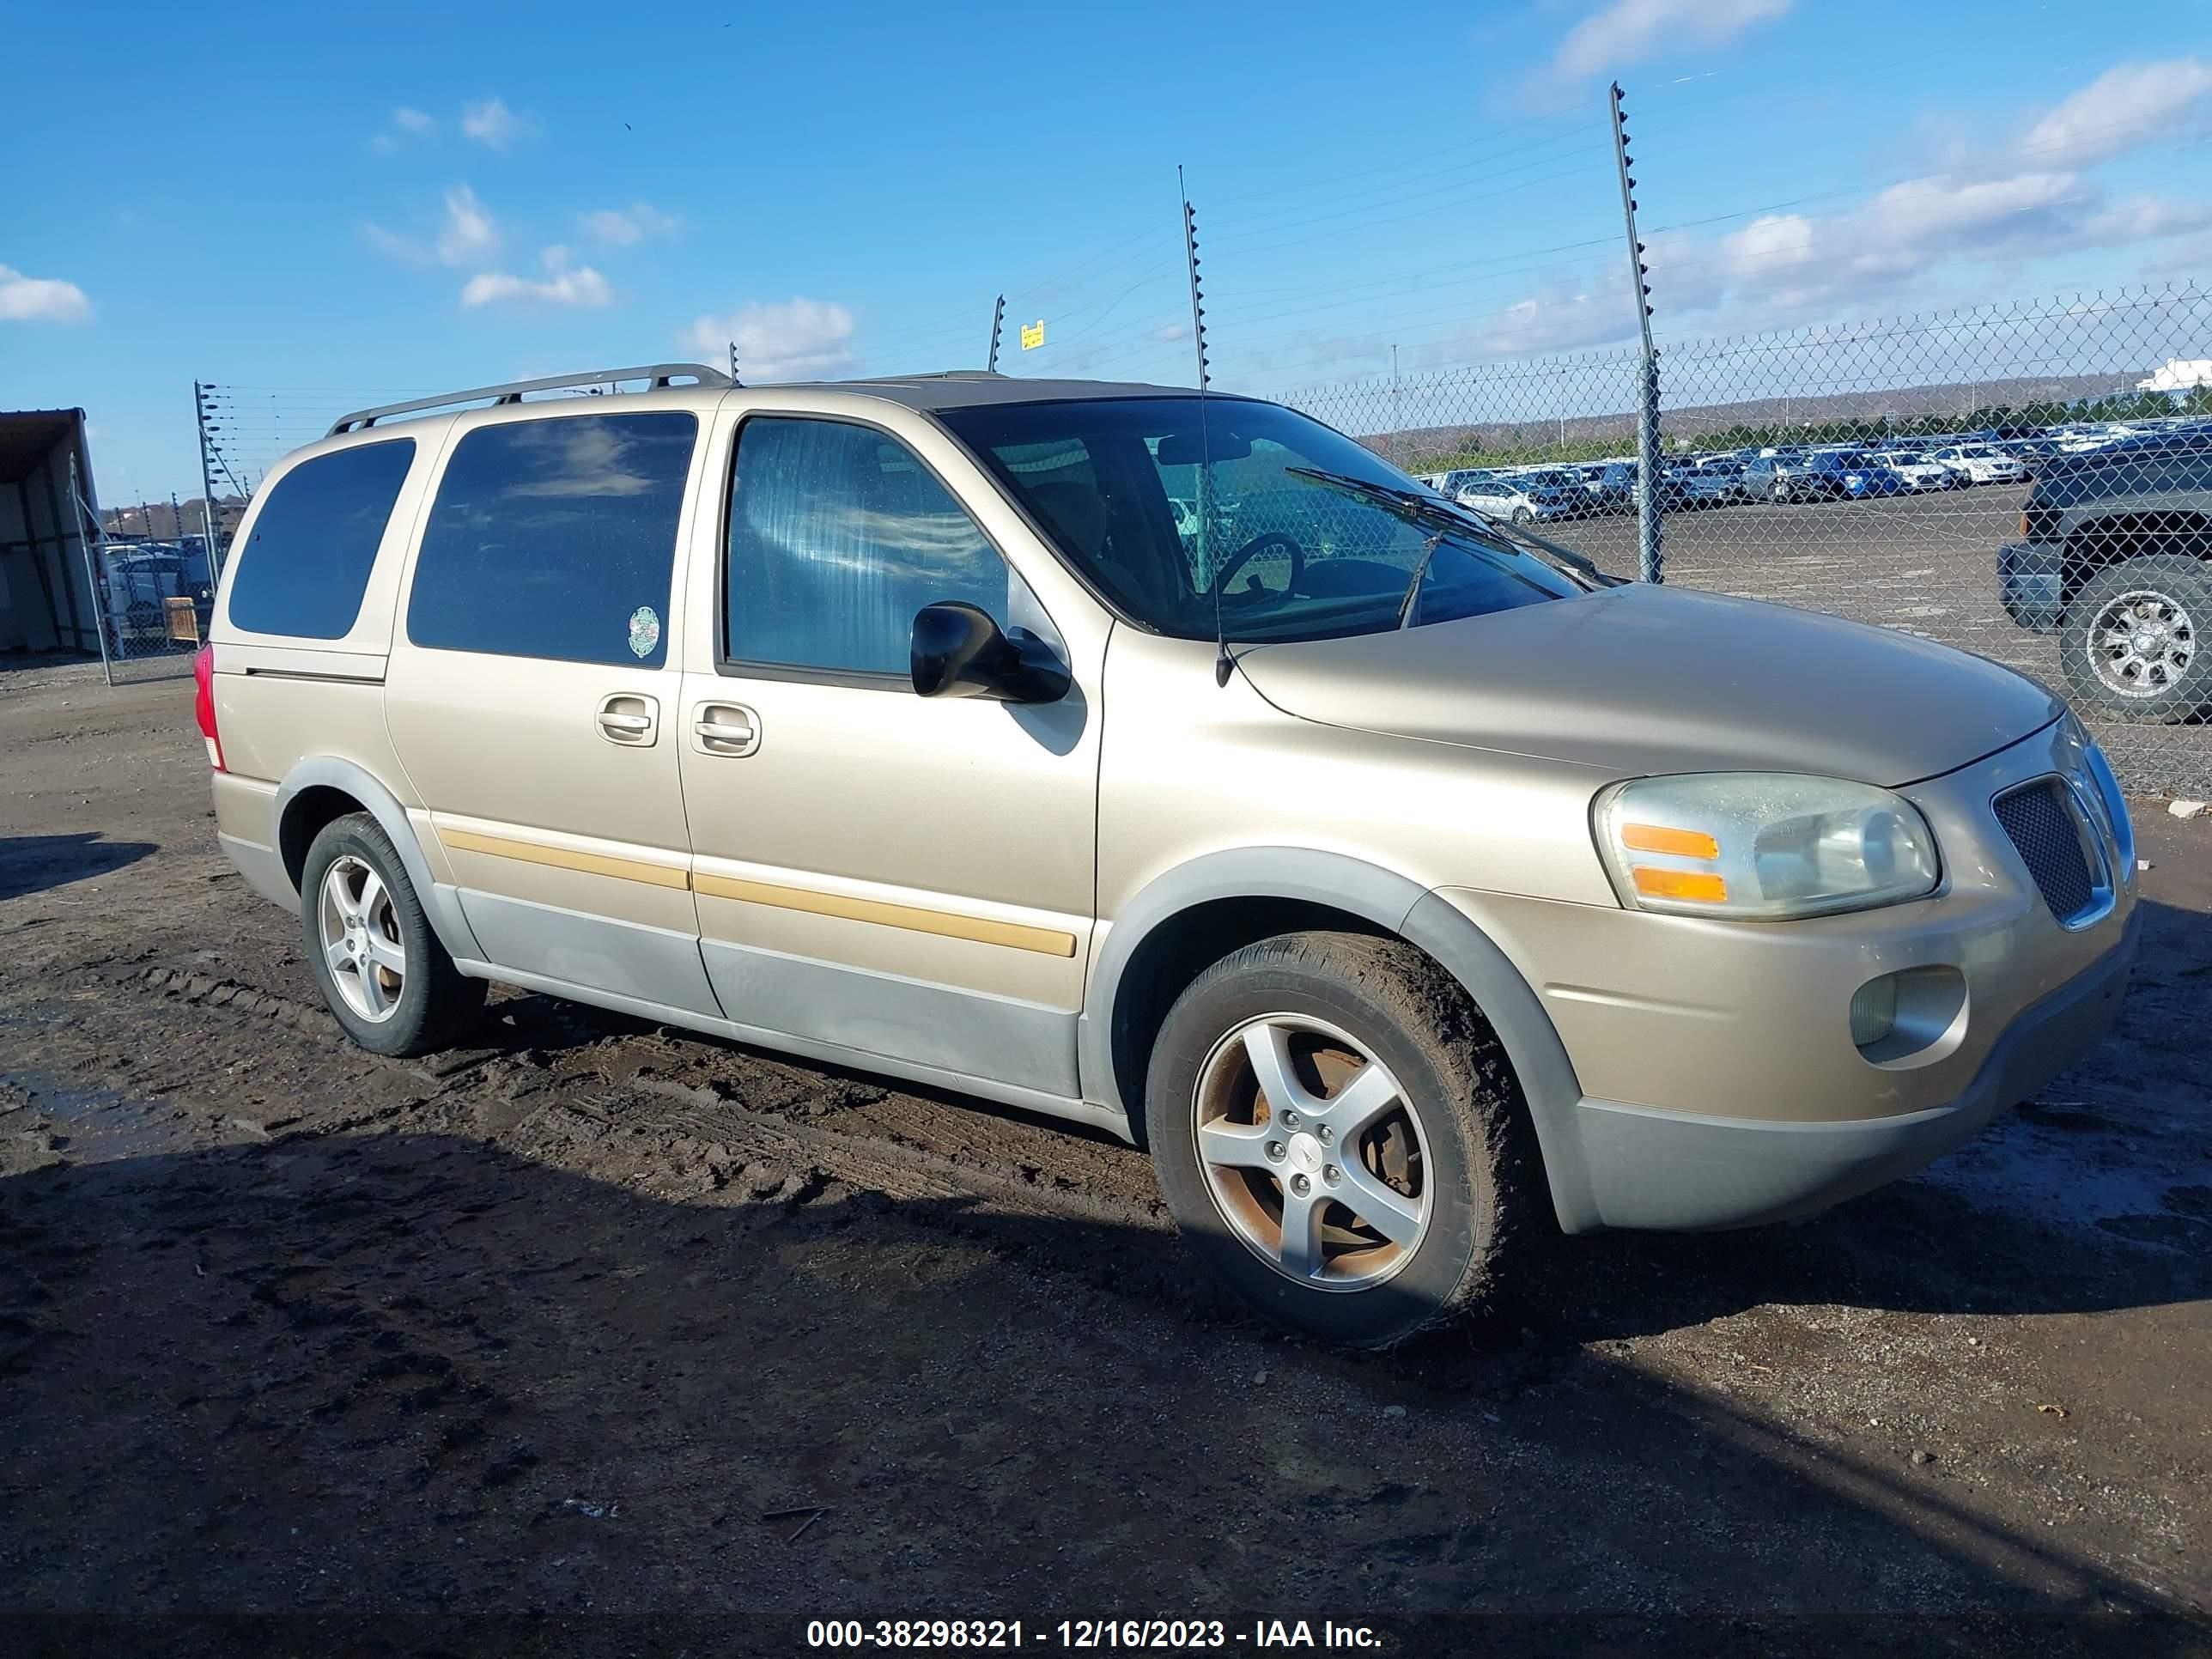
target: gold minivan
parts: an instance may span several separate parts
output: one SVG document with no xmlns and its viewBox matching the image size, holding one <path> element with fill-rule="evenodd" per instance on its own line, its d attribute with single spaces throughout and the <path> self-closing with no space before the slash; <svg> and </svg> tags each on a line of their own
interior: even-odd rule
<svg viewBox="0 0 2212 1659">
<path fill-rule="evenodd" d="M 269 476 L 224 572 L 198 687 L 222 845 L 256 890 L 301 914 L 309 962 L 335 1018 L 366 1048 L 411 1054 L 462 1033 L 493 980 L 1097 1127 L 1148 1147 L 1182 1230 L 1242 1293 L 1287 1323 L 1341 1342 L 1384 1344 L 1451 1315 L 1501 1282 L 1521 1246 L 1550 1230 L 1726 1228 L 1806 1215 L 1919 1166 L 2029 1094 L 2098 1040 L 2120 1006 L 2133 947 L 2136 860 L 2125 805 L 2097 746 L 2043 687 L 1990 663 L 1906 636 L 1791 609 L 1619 580 L 1426 489 L 1351 439 L 1278 404 L 1184 389 L 963 374 L 744 388 L 708 368 L 665 365 L 459 393 L 349 416 Z"/>
</svg>

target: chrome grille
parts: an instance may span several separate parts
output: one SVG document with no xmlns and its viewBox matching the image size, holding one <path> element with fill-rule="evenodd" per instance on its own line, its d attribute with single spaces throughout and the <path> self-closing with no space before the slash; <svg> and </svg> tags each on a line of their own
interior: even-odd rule
<svg viewBox="0 0 2212 1659">
<path fill-rule="evenodd" d="M 2066 785 L 2057 778 L 2046 776 L 1997 797 L 1992 806 L 1999 823 L 2021 855 L 2036 886 L 2055 919 L 2069 924 L 2085 915 L 2100 902 L 2099 884 L 2087 849 L 2087 829 Z"/>
</svg>

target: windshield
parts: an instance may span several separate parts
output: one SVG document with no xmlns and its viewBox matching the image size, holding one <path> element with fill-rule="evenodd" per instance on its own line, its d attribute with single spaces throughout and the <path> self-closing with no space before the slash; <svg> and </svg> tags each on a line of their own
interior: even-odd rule
<svg viewBox="0 0 2212 1659">
<path fill-rule="evenodd" d="M 1404 513 L 1294 469 L 1393 491 L 1418 490 L 1412 479 L 1349 438 L 1279 405 L 1230 398 L 1159 398 L 977 405 L 938 411 L 938 418 L 1006 485 L 1073 564 L 1127 615 L 1162 633 L 1197 640 L 1214 637 L 1218 588 L 1221 630 L 1231 640 L 1255 642 L 1329 638 L 1480 615 L 1577 593 L 1575 583 L 1539 559 L 1467 526 L 1410 522 Z M 1186 519 L 1167 506 L 1176 497 L 1195 505 Z M 1417 569 L 1423 573 L 1417 601 L 1405 603 Z"/>
</svg>

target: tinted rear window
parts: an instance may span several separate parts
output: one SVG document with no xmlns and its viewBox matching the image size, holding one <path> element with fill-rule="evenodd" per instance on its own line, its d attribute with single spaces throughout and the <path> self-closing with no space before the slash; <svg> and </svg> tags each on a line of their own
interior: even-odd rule
<svg viewBox="0 0 2212 1659">
<path fill-rule="evenodd" d="M 654 411 L 617 416 L 556 417 L 486 426 L 463 437 L 448 462 L 424 532 L 407 612 L 408 638 L 420 647 L 654 668 L 665 660 L 665 629 L 677 527 L 696 434 L 696 420 L 690 413 Z"/>
<path fill-rule="evenodd" d="M 263 501 L 252 534 L 240 552 L 228 610 L 232 626 L 256 633 L 324 640 L 343 638 L 354 625 L 386 525 L 416 447 L 411 438 L 345 448 L 303 462 L 283 476 Z"/>
</svg>

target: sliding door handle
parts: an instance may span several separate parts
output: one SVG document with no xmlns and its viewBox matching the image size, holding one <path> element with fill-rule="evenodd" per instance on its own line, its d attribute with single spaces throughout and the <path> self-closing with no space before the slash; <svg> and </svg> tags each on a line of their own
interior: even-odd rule
<svg viewBox="0 0 2212 1659">
<path fill-rule="evenodd" d="M 696 708 L 691 728 L 694 749 L 703 754 L 726 757 L 740 757 L 755 753 L 760 744 L 760 725 L 757 714 L 747 706 L 709 702 Z"/>
</svg>

